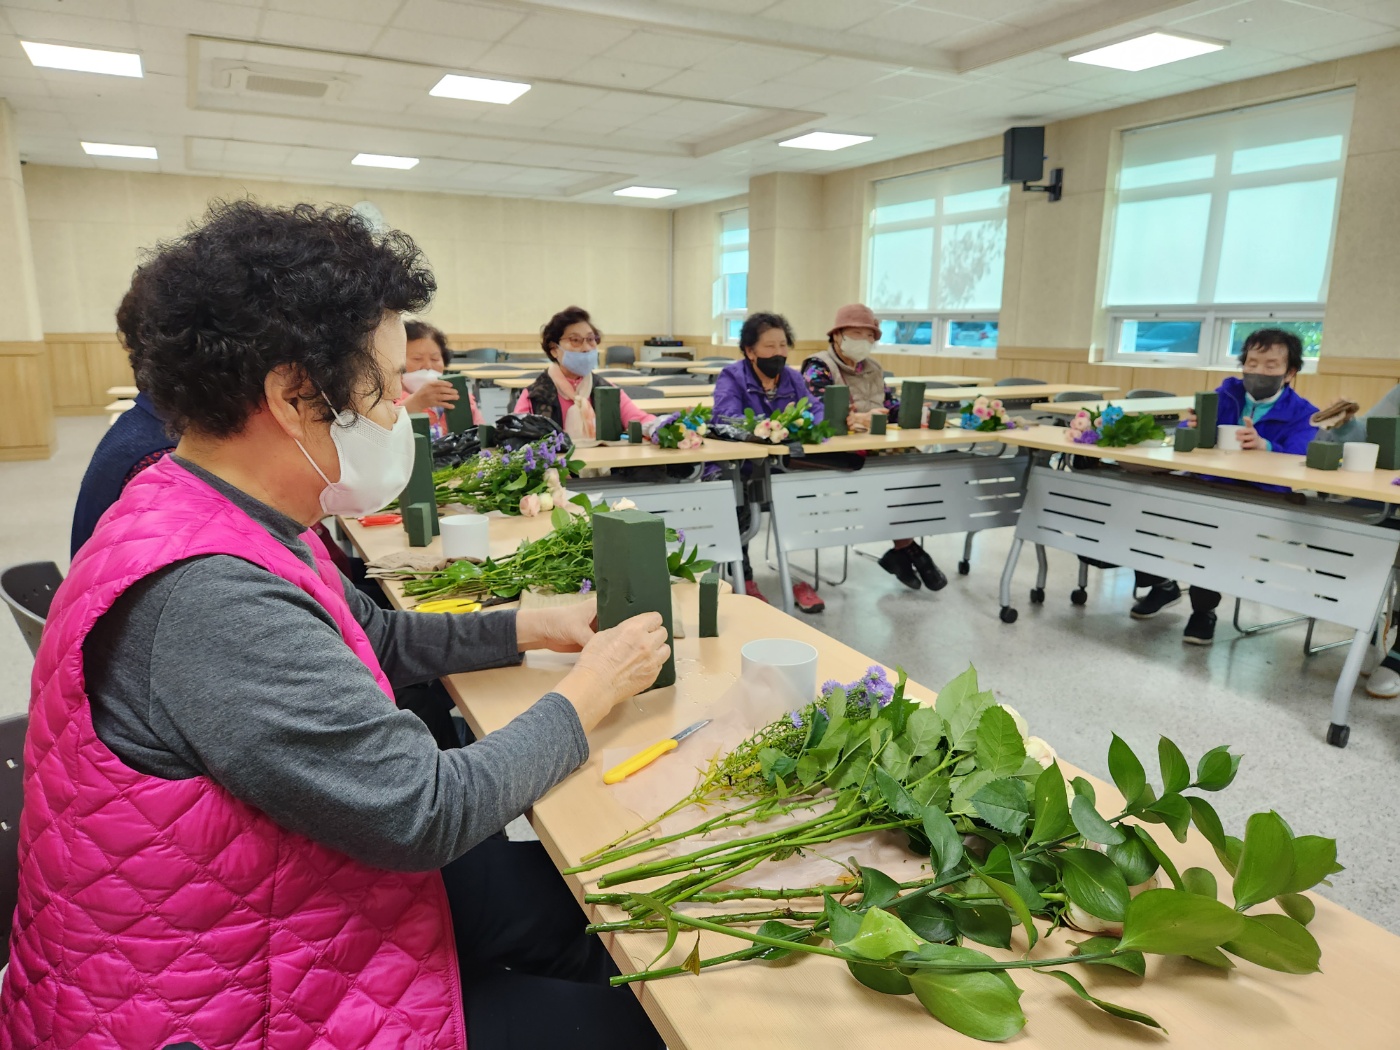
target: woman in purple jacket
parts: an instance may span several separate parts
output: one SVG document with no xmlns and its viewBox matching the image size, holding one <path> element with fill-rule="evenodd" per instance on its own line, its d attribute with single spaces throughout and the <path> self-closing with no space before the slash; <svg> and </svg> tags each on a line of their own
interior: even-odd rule
<svg viewBox="0 0 1400 1050">
<path fill-rule="evenodd" d="M 752 409 L 757 416 L 766 417 L 808 396 L 806 384 L 798 370 L 787 366 L 788 355 L 795 341 L 791 327 L 782 315 L 760 312 L 749 315 L 742 326 L 739 339 L 741 358 L 724 368 L 717 378 L 713 398 L 713 415 L 716 420 L 743 418 L 746 409 Z M 802 611 L 815 614 L 824 610 L 824 602 L 807 582 L 799 582 L 793 585 L 794 602 Z M 747 594 L 767 602 L 755 582 L 746 543 L 742 552 Z M 747 503 L 738 509 L 741 533 L 751 526 L 750 512 Z M 822 421 L 823 403 L 808 400 L 815 422 Z"/>
</svg>

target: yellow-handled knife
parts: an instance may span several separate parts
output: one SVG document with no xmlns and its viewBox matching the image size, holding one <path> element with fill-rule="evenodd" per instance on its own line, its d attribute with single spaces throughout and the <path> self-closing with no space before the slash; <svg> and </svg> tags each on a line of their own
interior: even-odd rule
<svg viewBox="0 0 1400 1050">
<path fill-rule="evenodd" d="M 690 725 L 673 736 L 657 743 L 634 755 L 606 772 L 603 778 L 604 783 L 609 785 L 617 783 L 634 773 L 639 771 L 664 754 L 676 748 L 680 741 L 710 723 L 711 719 L 705 719 Z"/>
</svg>

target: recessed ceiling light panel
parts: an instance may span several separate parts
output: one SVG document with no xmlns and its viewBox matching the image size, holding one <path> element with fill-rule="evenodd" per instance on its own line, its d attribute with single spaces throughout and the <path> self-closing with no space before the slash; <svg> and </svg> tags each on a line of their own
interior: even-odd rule
<svg viewBox="0 0 1400 1050">
<path fill-rule="evenodd" d="M 403 170 L 409 170 L 419 164 L 419 158 L 361 153 L 352 158 L 352 165 Z"/>
<path fill-rule="evenodd" d="M 837 150 L 872 140 L 873 136 L 814 131 L 794 138 L 779 142 L 780 146 L 784 147 L 830 151 Z"/>
<path fill-rule="evenodd" d="M 614 191 L 614 195 L 618 196 L 653 199 L 658 199 L 677 194 L 677 189 L 640 186 L 632 186 Z"/>
<path fill-rule="evenodd" d="M 39 67 L 139 78 L 143 77 L 140 54 L 22 41 L 21 45 L 34 66 Z"/>
<path fill-rule="evenodd" d="M 531 89 L 530 84 L 455 74 L 445 74 L 429 92 L 433 96 L 500 104 L 510 104 Z"/>
<path fill-rule="evenodd" d="M 1126 71 L 1139 71 L 1221 50 L 1227 45 L 1222 42 L 1158 31 L 1154 31 L 1112 44 L 1088 50 L 1067 56 L 1069 61 L 1096 65 Z"/>
<path fill-rule="evenodd" d="M 91 156 L 114 157 L 132 159 L 159 160 L 156 147 L 105 143 L 97 143 L 84 141 L 80 143 L 86 154 Z"/>
</svg>

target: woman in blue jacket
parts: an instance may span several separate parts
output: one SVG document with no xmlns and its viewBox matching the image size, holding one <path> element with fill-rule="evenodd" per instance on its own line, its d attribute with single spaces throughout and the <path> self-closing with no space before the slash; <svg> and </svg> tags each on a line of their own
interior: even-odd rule
<svg viewBox="0 0 1400 1050">
<path fill-rule="evenodd" d="M 1240 424 L 1239 442 L 1242 449 L 1304 454 L 1318 430 L 1311 420 L 1318 409 L 1294 390 L 1291 384 L 1303 365 L 1302 346 L 1298 336 L 1278 328 L 1258 329 L 1246 339 L 1240 355 L 1242 376 L 1226 378 L 1216 391 L 1219 396 L 1217 421 L 1219 425 Z M 1192 585 L 1190 592 L 1192 611 L 1182 639 L 1189 644 L 1212 645 L 1220 593 Z M 1148 593 L 1135 604 L 1130 614 L 1136 619 L 1150 619 L 1182 597 L 1177 582 L 1138 571 L 1134 588 L 1149 587 Z M 1280 486 L 1260 486 L 1271 490 L 1287 491 Z"/>
</svg>

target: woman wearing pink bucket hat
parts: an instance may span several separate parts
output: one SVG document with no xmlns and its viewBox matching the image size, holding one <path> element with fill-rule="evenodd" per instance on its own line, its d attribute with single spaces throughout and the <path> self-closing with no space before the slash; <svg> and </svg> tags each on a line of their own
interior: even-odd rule
<svg viewBox="0 0 1400 1050">
<path fill-rule="evenodd" d="M 802 374 L 815 402 L 821 402 L 826 387 L 834 383 L 847 385 L 850 390 L 850 408 L 846 426 L 853 432 L 869 431 L 872 412 L 898 413 L 899 404 L 891 388 L 885 384 L 882 366 L 871 356 L 881 334 L 879 321 L 871 308 L 857 302 L 840 307 L 828 335 L 829 348 L 806 359 L 802 366 Z M 924 549 L 911 539 L 899 539 L 879 560 L 879 564 L 907 587 L 918 590 L 921 584 L 934 592 L 947 585 L 947 578 Z"/>
</svg>

